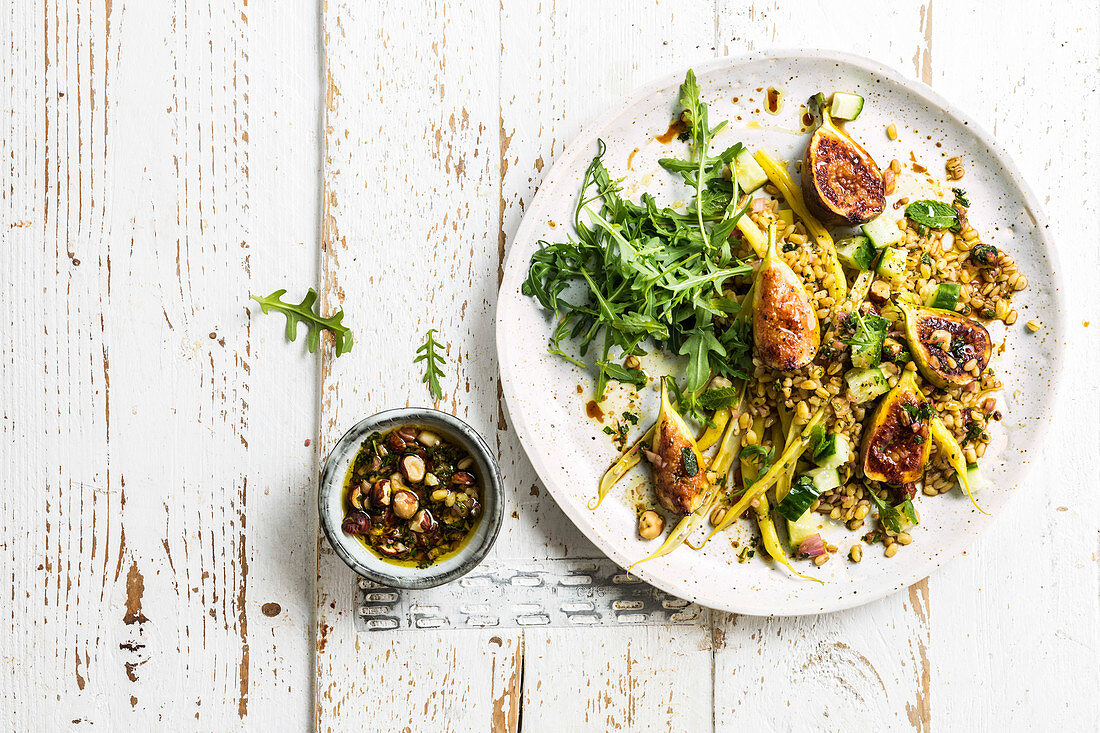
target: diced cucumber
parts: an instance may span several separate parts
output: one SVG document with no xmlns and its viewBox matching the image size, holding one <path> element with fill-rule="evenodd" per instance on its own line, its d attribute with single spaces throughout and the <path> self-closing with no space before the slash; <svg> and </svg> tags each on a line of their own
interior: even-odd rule
<svg viewBox="0 0 1100 733">
<path fill-rule="evenodd" d="M 776 212 L 776 220 L 792 227 L 794 223 L 794 212 L 790 209 L 781 209 Z"/>
<path fill-rule="evenodd" d="M 820 448 L 815 452 L 813 459 L 817 465 L 824 468 L 837 469 L 849 460 L 850 452 L 850 444 L 846 436 L 836 433 L 829 433 L 822 442 Z"/>
<path fill-rule="evenodd" d="M 836 245 L 837 255 L 842 264 L 853 269 L 864 271 L 872 269 L 876 251 L 869 238 L 865 236 L 854 236 L 837 240 Z"/>
<path fill-rule="evenodd" d="M 789 543 L 792 551 L 796 551 L 807 538 L 815 534 L 820 534 L 824 526 L 824 516 L 818 513 L 806 511 L 795 521 L 788 520 L 787 524 Z"/>
<path fill-rule="evenodd" d="M 820 467 L 808 470 L 803 475 L 811 479 L 818 494 L 837 488 L 841 485 L 838 471 L 834 468 Z"/>
<path fill-rule="evenodd" d="M 852 93 L 844 92 L 834 92 L 830 108 L 830 114 L 832 117 L 844 120 L 853 120 L 857 118 L 861 112 L 864 104 L 864 99 L 860 96 Z"/>
<path fill-rule="evenodd" d="M 876 248 L 888 247 L 902 240 L 904 236 L 904 232 L 898 228 L 897 221 L 893 219 L 887 214 L 882 214 L 862 226 L 862 230 Z"/>
<path fill-rule="evenodd" d="M 957 283 L 940 283 L 929 297 L 926 303 L 928 307 L 947 310 L 954 310 L 958 302 L 961 292 L 961 286 Z"/>
<path fill-rule="evenodd" d="M 863 403 L 874 399 L 889 390 L 889 385 L 887 379 L 879 367 L 864 369 L 855 368 L 847 371 L 845 376 L 850 396 L 858 403 Z"/>
<path fill-rule="evenodd" d="M 985 482 L 984 478 L 980 472 L 977 464 L 968 464 L 966 472 L 967 480 L 972 493 L 976 493 L 983 486 Z M 965 490 L 961 487 L 961 481 L 958 485 L 960 490 L 965 494 Z"/>
<path fill-rule="evenodd" d="M 796 522 L 809 508 L 821 493 L 814 483 L 813 479 L 807 476 L 799 476 L 793 483 L 786 496 L 781 500 L 777 506 L 779 513 L 792 522 Z"/>
<path fill-rule="evenodd" d="M 750 193 L 765 184 L 769 180 L 763 169 L 754 158 L 752 152 L 745 148 L 734 158 L 734 164 L 737 176 L 738 187 L 745 193 Z"/>
<path fill-rule="evenodd" d="M 906 268 L 908 254 L 907 250 L 898 248 L 892 248 L 888 247 L 883 250 L 880 260 L 876 269 L 878 273 L 889 280 L 893 283 L 899 282 L 904 276 Z"/>
</svg>

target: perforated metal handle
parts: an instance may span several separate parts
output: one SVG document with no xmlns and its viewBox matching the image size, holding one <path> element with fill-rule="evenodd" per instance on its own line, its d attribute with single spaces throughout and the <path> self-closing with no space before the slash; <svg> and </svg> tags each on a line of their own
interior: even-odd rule
<svg viewBox="0 0 1100 733">
<path fill-rule="evenodd" d="M 374 632 L 402 629 L 488 628 L 647 625 L 690 625 L 709 622 L 709 609 L 670 595 L 626 574 L 617 564 L 605 558 L 490 561 L 454 583 L 432 589 L 408 590 L 385 587 L 367 580 L 360 581 L 358 630 Z"/>
</svg>

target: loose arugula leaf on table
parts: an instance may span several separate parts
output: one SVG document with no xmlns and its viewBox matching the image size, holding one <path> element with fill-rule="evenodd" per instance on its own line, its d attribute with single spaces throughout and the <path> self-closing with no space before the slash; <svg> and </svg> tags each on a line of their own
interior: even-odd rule
<svg viewBox="0 0 1100 733">
<path fill-rule="evenodd" d="M 874 490 L 867 491 L 879 510 L 880 520 L 885 528 L 891 532 L 898 533 L 920 523 L 911 500 L 907 499 L 898 505 L 892 505 L 879 498 Z"/>
<path fill-rule="evenodd" d="M 301 302 L 296 304 L 283 302 L 281 298 L 287 292 L 284 288 L 277 290 L 266 296 L 260 297 L 250 294 L 250 298 L 260 304 L 261 310 L 266 315 L 272 308 L 286 315 L 286 339 L 295 342 L 298 323 L 304 323 L 310 331 L 307 340 L 308 352 L 314 353 L 319 343 L 321 332 L 327 330 L 333 334 L 335 351 L 337 357 L 351 351 L 353 344 L 353 336 L 351 330 L 342 324 L 343 309 L 328 317 L 322 317 L 314 308 L 319 294 L 311 287 Z"/>
<path fill-rule="evenodd" d="M 578 366 L 592 365 L 596 370 L 596 398 L 602 400 L 610 379 L 641 385 L 643 377 L 614 363 L 623 357 L 642 354 L 642 343 L 649 338 L 665 351 L 688 355 L 686 384 L 679 409 L 695 415 L 699 394 L 713 375 L 738 377 L 751 370 L 751 329 L 746 343 L 743 323 L 730 336 L 730 317 L 741 312 L 742 304 L 722 290 L 730 280 L 751 274 L 751 264 L 734 260 L 729 241 L 745 208 L 736 208 L 737 180 L 727 181 L 722 172 L 742 148 L 738 143 L 714 158 L 707 153 L 713 136 L 725 123 L 711 129 L 694 74 L 688 73 L 680 94 L 691 143 L 689 160 L 664 159 L 662 165 L 681 174 L 696 193 L 686 212 L 659 206 L 651 194 L 642 194 L 638 202 L 627 200 L 604 164 L 605 147 L 602 140 L 584 175 L 573 219 L 575 236 L 559 243 L 539 242 L 540 248 L 532 257 L 522 293 L 535 299 L 556 318 L 548 350 Z"/>
<path fill-rule="evenodd" d="M 959 212 L 954 206 L 935 200 L 919 200 L 911 203 L 907 206 L 905 211 L 906 217 L 918 224 L 933 229 L 948 229 L 952 231 L 960 230 Z"/>
<path fill-rule="evenodd" d="M 429 329 L 425 336 L 425 342 L 416 350 L 417 356 L 412 363 L 424 362 L 425 373 L 421 381 L 428 384 L 430 392 L 436 401 L 442 398 L 443 394 L 438 378 L 446 375 L 439 367 L 447 362 L 439 351 L 441 345 L 434 340 L 435 329 Z"/>
</svg>

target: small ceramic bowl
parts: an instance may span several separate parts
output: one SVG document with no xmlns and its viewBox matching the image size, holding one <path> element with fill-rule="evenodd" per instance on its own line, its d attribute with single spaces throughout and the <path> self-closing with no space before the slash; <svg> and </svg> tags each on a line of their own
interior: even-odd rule
<svg viewBox="0 0 1100 733">
<path fill-rule="evenodd" d="M 321 477 L 318 499 L 321 526 L 330 544 L 341 559 L 358 574 L 386 586 L 411 589 L 430 588 L 455 580 L 476 567 L 487 554 L 497 537 L 503 519 L 503 483 L 497 462 L 482 437 L 468 425 L 454 416 L 428 408 L 404 408 L 385 411 L 363 419 L 344 434 L 325 461 Z M 344 516 L 344 483 L 350 466 L 363 442 L 371 433 L 382 432 L 405 425 L 427 427 L 466 449 L 473 458 L 482 487 L 482 516 L 472 537 L 456 554 L 425 568 L 409 567 L 387 562 L 368 550 L 360 540 L 343 532 L 341 526 Z"/>
</svg>

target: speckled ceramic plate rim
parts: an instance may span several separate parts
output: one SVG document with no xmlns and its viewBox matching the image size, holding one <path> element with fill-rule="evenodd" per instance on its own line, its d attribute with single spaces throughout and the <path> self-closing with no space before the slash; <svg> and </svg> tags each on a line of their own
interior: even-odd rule
<svg viewBox="0 0 1100 733">
<path fill-rule="evenodd" d="M 924 578 L 965 549 L 977 536 L 977 532 L 958 533 L 921 563 L 897 579 L 892 573 L 864 583 L 851 591 L 813 602 L 786 602 L 776 606 L 755 602 L 752 593 L 733 595 L 719 591 L 696 592 L 643 564 L 631 571 L 645 581 L 668 592 L 716 609 L 752 615 L 798 615 L 845 610 L 885 597 Z M 692 66 L 700 78 L 713 72 L 754 62 L 810 59 L 843 64 L 895 83 L 956 124 L 963 125 L 990 150 L 1002 170 L 1010 175 L 1009 188 L 1015 188 L 1028 210 L 1036 231 L 1049 233 L 1049 223 L 1035 195 L 1007 151 L 974 120 L 922 82 L 909 79 L 878 62 L 843 52 L 828 50 L 780 49 L 708 61 Z M 590 159 L 590 147 L 606 127 L 635 104 L 678 85 L 688 67 L 644 85 L 609 108 L 603 115 L 586 125 L 555 162 L 525 214 L 509 249 L 500 293 L 519 288 L 525 276 L 525 262 L 517 262 L 523 247 L 515 246 L 533 237 L 542 223 L 549 194 L 547 183 L 556 180 L 558 171 L 576 166 L 581 158 Z M 605 542 L 595 527 L 595 514 L 555 482 L 544 452 L 535 444 L 522 402 L 517 397 L 516 375 L 507 356 L 512 336 L 504 321 L 506 313 L 498 308 L 496 323 L 497 352 L 500 362 L 503 391 L 513 426 L 538 475 L 568 517 L 598 547 L 623 568 L 633 560 L 615 543 Z M 1055 373 L 1049 376 L 1051 397 L 1032 434 L 1032 445 L 1039 446 L 1045 438 L 1060 395 L 1064 361 L 1065 305 L 1061 290 L 1060 263 L 1055 249 L 1048 246 L 1044 252 L 1051 268 L 1053 312 L 1046 314 L 1045 328 L 1050 329 Z M 1034 462 L 1028 462 L 1012 477 L 1015 485 L 1024 485 Z M 1018 489 L 999 510 L 1019 496 Z M 986 521 L 979 531 L 987 529 L 993 521 Z M 721 583 L 709 583 L 706 588 L 720 587 Z M 1049 243 L 1049 234 L 1041 235 Z"/>
</svg>

